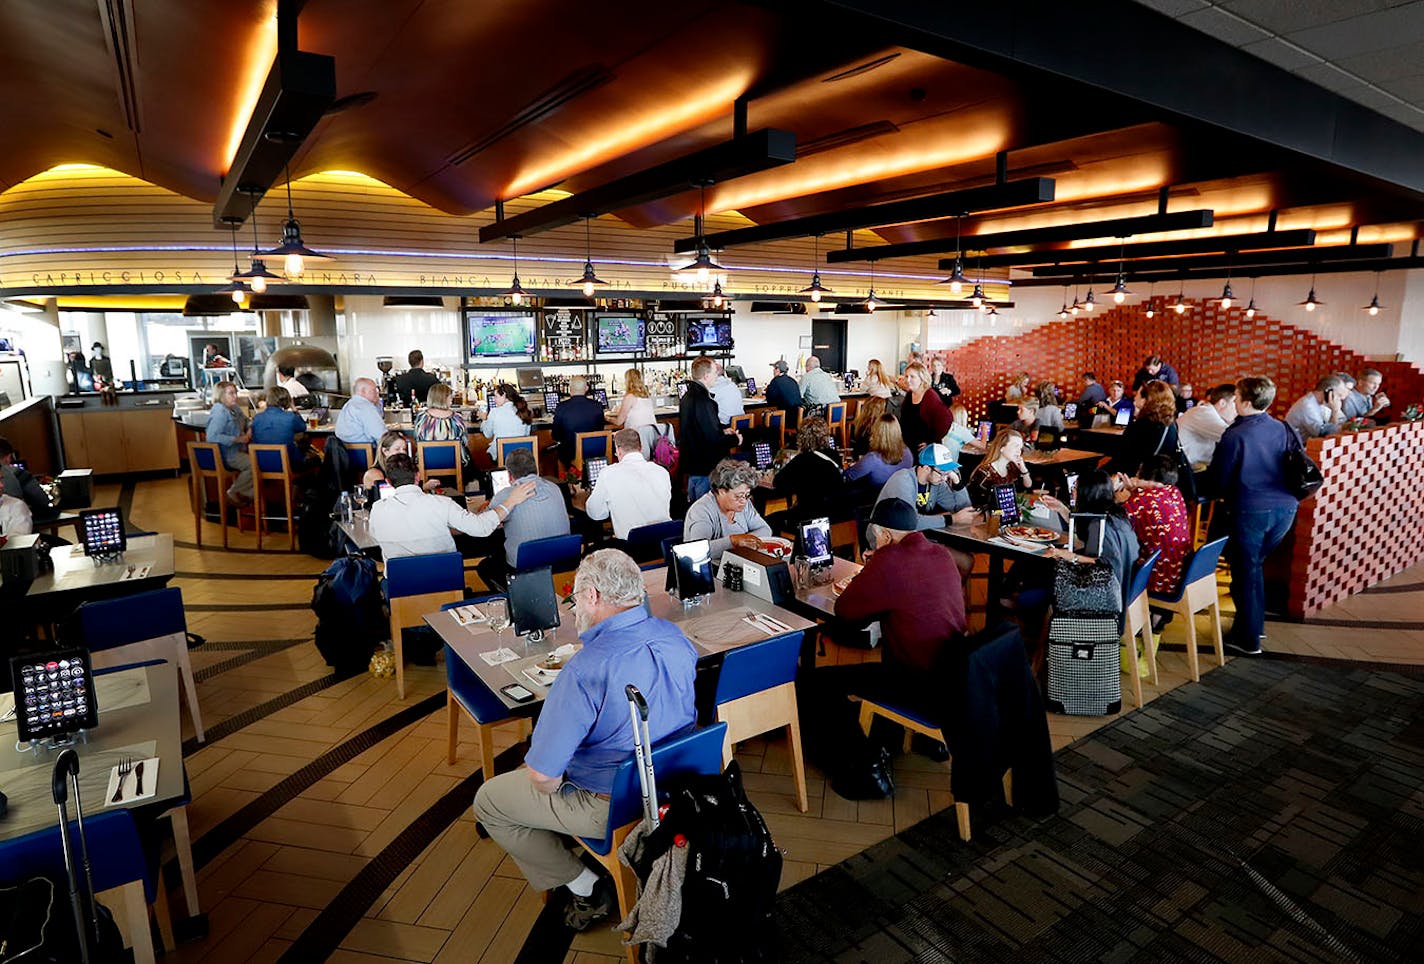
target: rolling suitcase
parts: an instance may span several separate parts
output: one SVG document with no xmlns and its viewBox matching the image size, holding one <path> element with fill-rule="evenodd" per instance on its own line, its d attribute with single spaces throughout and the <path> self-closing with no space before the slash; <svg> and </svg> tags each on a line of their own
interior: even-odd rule
<svg viewBox="0 0 1424 964">
<path fill-rule="evenodd" d="M 1060 561 L 1055 568 L 1054 614 L 1050 622 L 1046 658 L 1047 680 L 1047 704 L 1050 711 L 1072 715 L 1107 715 L 1119 712 L 1122 702 L 1120 671 L 1121 589 L 1108 565 L 1102 562 L 1089 565 Z"/>
</svg>

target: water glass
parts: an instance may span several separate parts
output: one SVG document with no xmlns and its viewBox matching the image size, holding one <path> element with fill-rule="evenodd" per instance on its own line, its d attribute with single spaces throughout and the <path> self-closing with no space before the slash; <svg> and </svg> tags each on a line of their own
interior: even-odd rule
<svg viewBox="0 0 1424 964">
<path fill-rule="evenodd" d="M 499 636 L 512 625 L 507 600 L 503 598 L 491 598 L 480 604 L 488 616 L 491 629 Z"/>
<path fill-rule="evenodd" d="M 352 499 L 356 512 L 361 512 L 365 506 L 366 500 L 366 491 L 364 487 L 360 486 L 355 486 L 352 492 Z"/>
</svg>

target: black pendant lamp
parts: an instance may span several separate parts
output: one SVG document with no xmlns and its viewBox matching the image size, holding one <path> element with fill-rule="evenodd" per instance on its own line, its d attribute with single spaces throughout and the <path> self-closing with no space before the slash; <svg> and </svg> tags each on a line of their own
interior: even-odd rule
<svg viewBox="0 0 1424 964">
<path fill-rule="evenodd" d="M 824 294 L 832 294 L 833 290 L 823 285 L 819 273 L 819 233 L 814 236 L 813 259 L 813 273 L 810 285 L 800 290 L 801 294 L 808 295 L 813 302 L 819 302 Z"/>
<path fill-rule="evenodd" d="M 254 207 L 251 217 L 254 236 L 254 246 L 248 271 L 234 274 L 230 280 L 237 281 L 242 281 L 250 285 L 252 292 L 258 294 L 264 293 L 270 283 L 279 283 L 287 280 L 282 275 L 270 271 L 266 268 L 265 263 L 259 256 L 257 241 L 258 234 L 256 222 L 256 212 Z"/>
<path fill-rule="evenodd" d="M 289 164 L 286 169 L 286 190 L 288 206 L 288 217 L 284 225 L 281 244 L 260 254 L 264 256 L 277 257 L 284 257 L 284 273 L 289 277 L 297 277 L 303 273 L 306 261 L 317 260 L 331 260 L 330 256 L 324 255 L 305 246 L 301 231 L 301 227 L 294 214 L 291 197 Z"/>
<path fill-rule="evenodd" d="M 511 286 L 500 294 L 509 299 L 512 304 L 517 306 L 522 304 L 527 296 L 527 291 L 522 287 L 518 273 L 518 263 L 517 246 L 518 236 L 510 236 L 513 248 L 513 276 Z"/>
<path fill-rule="evenodd" d="M 236 278 L 240 271 L 236 243 L 236 238 L 239 222 L 237 218 L 229 220 L 234 262 L 230 283 L 223 287 L 217 289 L 217 293 L 228 294 L 234 303 L 240 307 L 245 306 L 251 289 L 245 282 Z"/>
<path fill-rule="evenodd" d="M 586 259 L 582 276 L 577 283 L 585 297 L 592 298 L 597 287 L 607 284 L 596 276 L 591 259 L 591 224 L 592 216 L 587 216 L 586 221 Z"/>
<path fill-rule="evenodd" d="M 952 294 L 956 295 L 960 294 L 967 280 L 963 273 L 961 235 L 961 229 L 963 214 L 956 216 L 956 252 L 955 261 L 950 277 L 937 283 L 947 284 Z"/>
</svg>

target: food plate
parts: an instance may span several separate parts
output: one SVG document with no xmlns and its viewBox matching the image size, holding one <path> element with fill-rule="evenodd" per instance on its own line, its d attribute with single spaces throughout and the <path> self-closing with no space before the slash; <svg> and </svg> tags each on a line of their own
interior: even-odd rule
<svg viewBox="0 0 1424 964">
<path fill-rule="evenodd" d="M 833 585 L 833 589 L 837 595 L 842 594 L 848 587 L 854 577 L 849 577 L 835 581 Z"/>
<path fill-rule="evenodd" d="M 1041 544 L 1049 544 L 1058 541 L 1060 533 L 1045 528 L 1028 525 L 1011 525 L 1003 527 L 1002 533 L 1010 538 Z"/>
<path fill-rule="evenodd" d="M 781 559 L 789 559 L 793 552 L 793 543 L 789 540 L 777 537 L 762 537 L 761 542 L 761 551 Z"/>
</svg>

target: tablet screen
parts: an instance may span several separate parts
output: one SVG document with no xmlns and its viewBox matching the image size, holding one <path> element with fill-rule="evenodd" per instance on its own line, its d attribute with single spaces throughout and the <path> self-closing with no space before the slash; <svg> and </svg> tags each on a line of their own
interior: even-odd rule
<svg viewBox="0 0 1424 964">
<path fill-rule="evenodd" d="M 715 591 L 714 573 L 710 556 L 710 548 L 708 540 L 698 540 L 673 546 L 672 552 L 675 564 L 677 590 L 679 598 L 684 600 L 711 594 Z"/>
<path fill-rule="evenodd" d="M 1076 499 L 1077 486 L 1079 477 L 1077 473 L 1067 473 L 1065 479 L 1068 496 L 1068 505 L 1072 506 Z"/>
<path fill-rule="evenodd" d="M 1117 426 L 1127 426 L 1131 420 L 1133 411 L 1129 408 L 1123 408 L 1116 411 L 1113 423 Z"/>
<path fill-rule="evenodd" d="M 608 395 L 606 389 L 595 389 L 593 396 L 600 406 L 606 409 L 608 406 Z"/>
<path fill-rule="evenodd" d="M 545 408 L 546 414 L 550 415 L 554 414 L 559 403 L 559 394 L 556 392 L 545 392 L 544 395 Z"/>
<path fill-rule="evenodd" d="M 1017 524 L 1020 520 L 1014 486 L 1010 485 L 1000 485 L 993 488 L 994 499 L 994 507 L 1002 512 L 1001 523 L 1008 525 Z"/>
<path fill-rule="evenodd" d="M 770 467 L 772 463 L 772 457 L 771 446 L 769 442 L 758 442 L 754 444 L 754 454 L 756 469 L 764 471 Z"/>
<path fill-rule="evenodd" d="M 801 553 L 810 565 L 821 565 L 831 562 L 832 558 L 830 543 L 830 519 L 824 517 L 810 520 L 799 526 L 798 537 L 801 544 Z"/>
<path fill-rule="evenodd" d="M 552 568 L 544 567 L 510 574 L 508 586 L 508 599 L 512 622 L 517 634 L 522 634 L 550 629 L 560 625 L 560 616 L 557 596 L 554 589 Z"/>
<path fill-rule="evenodd" d="M 511 485 L 510 473 L 508 470 L 498 469 L 491 472 L 491 497 L 497 494 Z"/>
<path fill-rule="evenodd" d="M 126 539 L 121 510 L 116 507 L 80 511 L 80 528 L 85 554 L 89 556 L 117 554 L 124 551 L 126 547 Z"/>
<path fill-rule="evenodd" d="M 986 442 L 990 439 L 993 428 L 993 423 L 987 420 L 979 421 L 976 437 L 979 441 Z"/>
<path fill-rule="evenodd" d="M 749 396 L 755 396 L 757 391 L 757 384 L 755 378 L 748 378 L 746 381 L 746 394 Z"/>
<path fill-rule="evenodd" d="M 1063 417 L 1067 420 L 1073 420 L 1077 418 L 1077 414 L 1078 406 L 1076 402 L 1067 402 L 1063 408 Z"/>
<path fill-rule="evenodd" d="M 97 726 L 97 709 L 88 652 L 82 649 L 71 649 L 11 658 L 11 674 L 15 701 L 18 738 L 25 742 L 44 737 L 75 732 Z"/>
<path fill-rule="evenodd" d="M 379 500 L 385 500 L 391 498 L 395 495 L 395 489 L 389 482 L 381 481 L 377 486 L 378 496 Z"/>
<path fill-rule="evenodd" d="M 597 481 L 601 473 L 607 466 L 607 460 L 602 458 L 591 458 L 586 461 L 585 465 L 586 483 L 591 488 Z"/>
</svg>

